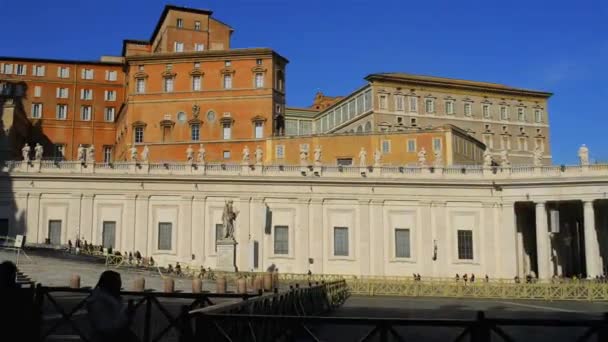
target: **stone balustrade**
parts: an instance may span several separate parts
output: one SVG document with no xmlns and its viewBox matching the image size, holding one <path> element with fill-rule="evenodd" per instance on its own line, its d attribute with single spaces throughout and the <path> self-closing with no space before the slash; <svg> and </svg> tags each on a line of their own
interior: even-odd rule
<svg viewBox="0 0 608 342">
<path fill-rule="evenodd" d="M 387 166 L 377 167 L 337 166 L 318 165 L 302 166 L 298 165 L 224 164 L 197 164 L 174 162 L 126 162 L 104 163 L 83 163 L 76 161 L 65 161 L 36 160 L 28 162 L 18 161 L 9 161 L 2 164 L 1 172 L 13 174 L 26 173 L 67 174 L 95 174 L 100 175 L 109 174 L 140 175 L 219 176 L 270 176 L 324 178 L 419 178 L 461 179 L 465 178 L 488 179 L 570 177 L 608 175 L 608 164 L 535 166 L 523 165 L 517 165 L 510 167 L 495 167 L 485 168 L 479 165 L 439 167 Z"/>
</svg>

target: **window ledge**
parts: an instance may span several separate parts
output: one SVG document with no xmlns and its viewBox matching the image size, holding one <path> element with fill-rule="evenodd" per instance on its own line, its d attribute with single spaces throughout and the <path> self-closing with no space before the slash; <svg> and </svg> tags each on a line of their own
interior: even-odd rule
<svg viewBox="0 0 608 342">
<path fill-rule="evenodd" d="M 479 265 L 481 264 L 477 261 L 473 260 L 459 260 L 459 259 L 457 260 L 452 262 L 452 264 L 458 264 L 475 265 Z"/>
</svg>

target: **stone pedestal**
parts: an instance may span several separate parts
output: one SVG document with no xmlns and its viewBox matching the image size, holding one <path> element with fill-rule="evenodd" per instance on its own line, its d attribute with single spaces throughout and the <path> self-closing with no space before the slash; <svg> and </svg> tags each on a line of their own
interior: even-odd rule
<svg viewBox="0 0 608 342">
<path fill-rule="evenodd" d="M 236 272 L 235 258 L 236 256 L 236 241 L 233 239 L 222 239 L 217 242 L 217 262 L 216 269 L 220 271 Z"/>
</svg>

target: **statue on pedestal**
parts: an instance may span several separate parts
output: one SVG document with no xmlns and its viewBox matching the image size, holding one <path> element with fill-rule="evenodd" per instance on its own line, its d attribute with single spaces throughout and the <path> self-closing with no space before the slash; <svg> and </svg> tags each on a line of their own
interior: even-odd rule
<svg viewBox="0 0 608 342">
<path fill-rule="evenodd" d="M 374 152 L 374 167 L 380 167 L 381 165 L 382 154 L 380 150 L 378 149 L 377 148 Z"/>
<path fill-rule="evenodd" d="M 579 160 L 581 165 L 586 166 L 590 165 L 589 164 L 589 151 L 585 144 L 584 144 L 579 148 L 578 153 Z"/>
<path fill-rule="evenodd" d="M 197 159 L 197 162 L 200 164 L 204 164 L 205 162 L 205 158 L 206 152 L 202 143 L 201 145 L 200 143 L 199 147 Z"/>
<path fill-rule="evenodd" d="M 87 158 L 87 163 L 95 164 L 95 148 L 92 144 L 90 148 L 89 146 Z"/>
<path fill-rule="evenodd" d="M 437 167 L 443 167 L 443 164 L 442 155 L 441 151 L 435 151 L 434 154 L 434 166 Z"/>
<path fill-rule="evenodd" d="M 141 160 L 144 162 L 148 162 L 149 160 L 149 153 L 150 155 L 149 148 L 146 146 L 148 145 L 145 145 L 141 154 Z"/>
<path fill-rule="evenodd" d="M 510 162 L 508 158 L 508 152 L 506 149 L 501 151 L 501 166 L 504 167 L 510 167 Z"/>
<path fill-rule="evenodd" d="M 236 219 L 239 211 L 235 211 L 233 207 L 233 202 L 234 201 L 230 200 L 225 203 L 225 206 L 222 214 L 223 234 L 223 239 L 230 239 L 234 240 L 234 222 Z"/>
<path fill-rule="evenodd" d="M 321 159 L 322 153 L 321 146 L 319 145 L 315 148 L 314 153 L 314 161 L 316 165 L 320 165 L 321 163 Z"/>
<path fill-rule="evenodd" d="M 484 168 L 490 168 L 492 165 L 492 156 L 489 148 L 487 148 L 484 150 L 483 159 L 484 157 L 484 162 L 483 164 Z"/>
<path fill-rule="evenodd" d="M 193 152 L 192 145 L 188 145 L 187 149 L 186 150 L 186 156 L 187 162 L 192 163 L 194 159 L 193 154 Z"/>
<path fill-rule="evenodd" d="M 538 147 L 533 151 L 533 162 L 534 166 L 539 167 L 537 166 L 542 166 L 543 155 L 543 151 Z"/>
<path fill-rule="evenodd" d="M 242 155 L 242 160 L 244 164 L 248 164 L 250 160 L 250 151 L 247 145 L 243 148 Z"/>
<path fill-rule="evenodd" d="M 130 153 L 130 161 L 132 162 L 136 162 L 137 160 L 137 156 L 138 152 L 136 147 L 134 146 L 129 149 Z"/>
<path fill-rule="evenodd" d="M 307 160 L 308 158 L 308 152 L 305 150 L 301 148 L 300 151 L 300 163 L 302 166 L 306 166 L 308 162 Z"/>
<path fill-rule="evenodd" d="M 77 160 L 82 163 L 84 163 L 85 159 L 85 149 L 83 145 L 81 144 L 79 144 L 77 151 Z"/>
<path fill-rule="evenodd" d="M 42 159 L 43 153 L 43 146 L 38 143 L 37 142 L 34 148 L 35 155 L 35 159 L 36 161 L 40 161 Z"/>
<path fill-rule="evenodd" d="M 361 147 L 361 149 L 359 153 L 359 166 L 363 168 L 367 166 L 366 157 L 367 159 L 367 153 L 364 147 Z"/>
<path fill-rule="evenodd" d="M 259 145 L 256 148 L 255 154 L 256 164 L 262 164 L 263 156 L 263 151 Z"/>
<path fill-rule="evenodd" d="M 426 152 L 423 146 L 420 151 L 419 151 L 417 155 L 418 157 L 418 162 L 419 166 L 425 166 L 426 164 Z"/>
<path fill-rule="evenodd" d="M 30 146 L 26 143 L 23 147 L 21 151 L 22 151 L 22 153 L 23 161 L 28 162 L 30 161 Z"/>
</svg>

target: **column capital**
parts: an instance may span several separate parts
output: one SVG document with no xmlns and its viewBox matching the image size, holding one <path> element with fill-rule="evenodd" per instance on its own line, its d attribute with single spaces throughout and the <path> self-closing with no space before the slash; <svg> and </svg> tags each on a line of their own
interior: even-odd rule
<svg viewBox="0 0 608 342">
<path fill-rule="evenodd" d="M 591 207 L 596 199 L 582 199 L 583 204 L 587 206 L 591 205 Z"/>
<path fill-rule="evenodd" d="M 494 202 L 482 202 L 482 208 L 493 208 L 498 206 L 498 204 Z"/>
<path fill-rule="evenodd" d="M 138 198 L 138 194 L 125 194 L 125 199 L 130 200 L 134 200 Z"/>
<path fill-rule="evenodd" d="M 301 204 L 307 204 L 311 202 L 311 199 L 309 198 L 299 198 L 295 200 L 296 203 Z"/>
<path fill-rule="evenodd" d="M 207 196 L 202 196 L 196 195 L 193 197 L 193 201 L 198 202 L 202 202 L 206 200 Z"/>
<path fill-rule="evenodd" d="M 86 193 L 82 194 L 82 196 L 83 201 L 85 199 L 93 199 L 95 196 L 95 194 L 89 193 Z"/>
<path fill-rule="evenodd" d="M 375 206 L 380 206 L 384 205 L 385 201 L 386 200 L 383 200 L 373 199 L 369 201 L 370 205 Z"/>
<path fill-rule="evenodd" d="M 243 197 L 239 197 L 239 202 L 248 202 L 252 200 L 252 197 L 248 196 L 241 196 Z"/>
<path fill-rule="evenodd" d="M 432 207 L 446 207 L 447 205 L 447 201 L 430 201 L 431 208 Z"/>
<path fill-rule="evenodd" d="M 322 205 L 324 201 L 324 199 L 320 198 L 310 198 L 310 202 L 309 202 L 311 205 L 316 204 L 320 204 Z"/>
<path fill-rule="evenodd" d="M 357 200 L 359 205 L 369 205 L 371 201 L 370 199 L 359 199 Z"/>
<path fill-rule="evenodd" d="M 534 201 L 535 206 L 538 207 L 542 207 L 540 206 L 545 207 L 546 205 L 546 201 L 542 200 L 536 200 L 538 201 Z"/>
<path fill-rule="evenodd" d="M 182 201 L 190 201 L 195 197 L 192 195 L 184 195 L 180 196 L 180 198 Z"/>
</svg>

